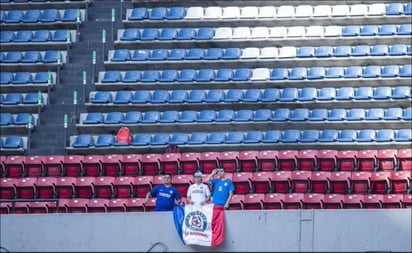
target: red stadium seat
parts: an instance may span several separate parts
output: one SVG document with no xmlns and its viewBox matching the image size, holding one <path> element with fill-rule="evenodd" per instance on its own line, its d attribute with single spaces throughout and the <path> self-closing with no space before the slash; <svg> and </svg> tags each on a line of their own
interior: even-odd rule
<svg viewBox="0 0 412 253">
<path fill-rule="evenodd" d="M 218 158 L 220 154 L 219 152 L 201 152 L 199 158 L 199 166 L 201 171 L 205 174 L 209 174 L 220 165 L 219 164 Z"/>
<path fill-rule="evenodd" d="M 182 197 L 186 197 L 188 188 L 189 188 L 190 184 L 190 182 L 193 178 L 193 176 L 191 175 L 187 175 L 184 174 L 180 175 L 174 175 L 172 178 L 172 184 L 178 191 L 181 196 Z"/>
<path fill-rule="evenodd" d="M 9 214 L 11 211 L 11 202 L 0 202 L 0 214 Z"/>
<path fill-rule="evenodd" d="M 277 157 L 278 165 L 279 170 L 286 171 L 291 171 L 296 169 L 297 167 L 297 160 L 298 150 L 280 150 Z"/>
<path fill-rule="evenodd" d="M 377 162 L 376 160 L 377 150 L 359 150 L 357 155 L 358 163 L 358 170 L 363 171 L 373 171 L 377 169 Z"/>
<path fill-rule="evenodd" d="M 275 177 L 274 176 L 274 172 L 263 171 L 261 172 L 254 172 L 252 176 L 252 188 L 254 193 L 268 193 L 272 191 L 273 190 L 271 182 L 271 178 Z"/>
<path fill-rule="evenodd" d="M 24 162 L 26 157 L 24 156 L 7 156 L 7 158 L 5 162 L 5 173 L 6 177 L 11 177 L 16 178 L 24 176 L 25 173 L 24 168 Z"/>
<path fill-rule="evenodd" d="M 194 174 L 195 171 L 199 170 L 199 161 L 200 153 L 192 152 L 181 153 L 180 164 L 180 169 L 181 169 L 180 173 L 185 174 Z"/>
<path fill-rule="evenodd" d="M 309 171 L 293 171 L 292 170 L 290 179 L 291 185 L 291 191 L 297 193 L 305 193 L 309 191 L 310 189 L 310 182 L 311 174 L 313 174 Z"/>
<path fill-rule="evenodd" d="M 16 202 L 12 204 L 11 211 L 10 213 L 19 214 L 25 214 L 29 213 L 28 202 Z"/>
<path fill-rule="evenodd" d="M 318 159 L 317 161 L 318 154 L 318 150 L 300 150 L 297 155 L 297 168 L 300 170 L 313 171 L 317 169 L 318 167 Z"/>
<path fill-rule="evenodd" d="M 399 169 L 404 170 L 412 170 L 412 149 L 399 149 L 396 156 L 397 160 L 397 165 Z"/>
<path fill-rule="evenodd" d="M 323 204 L 323 208 L 326 209 L 342 209 L 343 207 L 342 203 L 343 201 L 344 195 L 342 194 L 326 194 L 324 197 Z"/>
<path fill-rule="evenodd" d="M 403 195 L 402 206 L 405 208 L 412 208 L 412 195 L 410 194 L 405 194 Z"/>
<path fill-rule="evenodd" d="M 102 176 L 100 177 L 96 177 L 93 183 L 94 189 L 94 197 L 99 198 L 110 198 L 114 197 L 114 192 L 115 177 L 109 176 Z"/>
<path fill-rule="evenodd" d="M 2 178 L 0 182 L 0 199 L 12 199 L 16 198 L 16 186 L 18 183 L 18 179 L 16 178 Z"/>
<path fill-rule="evenodd" d="M 176 174 L 180 171 L 180 165 L 181 153 L 165 153 L 160 156 L 160 167 L 161 173 L 165 173 Z"/>
<path fill-rule="evenodd" d="M 243 204 L 245 198 L 245 194 L 234 194 L 230 202 L 228 210 L 242 210 L 244 209 Z"/>
<path fill-rule="evenodd" d="M 365 171 L 356 171 L 358 172 L 353 172 L 351 173 L 351 177 L 349 178 L 350 186 L 350 193 L 363 194 L 367 194 L 370 190 L 370 184 L 371 172 Z"/>
<path fill-rule="evenodd" d="M 16 188 L 17 198 L 22 199 L 31 199 L 36 197 L 36 191 L 37 177 L 28 177 L 24 178 L 19 178 L 17 181 Z"/>
<path fill-rule="evenodd" d="M 86 204 L 87 208 L 87 212 L 92 213 L 100 213 L 107 212 L 107 206 L 109 205 L 109 201 L 108 199 L 96 198 L 90 200 L 89 203 Z"/>
<path fill-rule="evenodd" d="M 333 171 L 337 169 L 337 159 L 338 151 L 336 150 L 319 150 L 318 153 L 318 166 L 320 171 Z"/>
<path fill-rule="evenodd" d="M 58 203 L 54 202 L 47 202 L 48 213 L 68 213 L 68 206 L 70 199 L 65 199 L 61 198 L 63 199 L 58 199 Z"/>
<path fill-rule="evenodd" d="M 120 176 L 122 177 L 117 177 L 115 178 L 114 187 L 114 193 L 116 198 L 126 198 L 133 197 L 133 185 L 135 181 L 136 177 Z"/>
<path fill-rule="evenodd" d="M 386 194 L 382 195 L 382 208 L 402 208 L 402 206 L 403 194 Z"/>
<path fill-rule="evenodd" d="M 264 208 L 263 205 L 263 200 L 265 196 L 264 194 L 258 193 L 260 194 L 257 193 L 253 194 L 249 194 L 245 195 L 243 203 L 243 209 L 246 210 L 261 210 Z"/>
<path fill-rule="evenodd" d="M 77 177 L 76 179 L 75 188 L 76 194 L 76 198 L 90 198 L 94 197 L 96 193 L 95 194 L 94 188 L 93 186 L 97 177 L 89 176 L 85 177 Z"/>
<path fill-rule="evenodd" d="M 363 206 L 362 204 L 364 200 L 365 195 L 361 194 L 348 194 L 350 195 L 345 195 L 342 201 L 343 208 L 346 209 L 358 209 L 363 208 Z"/>
<path fill-rule="evenodd" d="M 320 193 L 325 194 L 329 192 L 330 190 L 329 178 L 331 177 L 331 172 L 327 171 L 315 171 L 311 173 L 310 180 L 310 192 L 315 193 Z"/>
<path fill-rule="evenodd" d="M 351 176 L 351 172 L 347 171 L 339 171 L 337 172 L 331 172 L 331 176 L 329 179 L 329 181 L 331 193 L 340 194 L 347 194 L 350 188 L 349 179 Z"/>
<path fill-rule="evenodd" d="M 355 171 L 357 164 L 357 154 L 358 152 L 354 150 L 339 150 L 337 156 L 338 170 L 341 171 Z"/>
<path fill-rule="evenodd" d="M 32 177 L 39 177 L 44 175 L 44 167 L 45 157 L 43 156 L 26 156 L 25 161 L 23 162 L 25 167 L 24 172 L 25 170 L 25 175 L 23 176 Z"/>
<path fill-rule="evenodd" d="M 252 181 L 253 173 L 251 172 L 236 172 L 238 173 L 233 173 L 233 177 L 232 179 L 235 189 L 235 193 L 238 194 L 244 194 L 251 193 L 252 189 Z"/>
<path fill-rule="evenodd" d="M 155 198 L 150 198 L 147 204 L 142 204 L 144 208 L 143 211 L 148 212 L 153 212 L 155 208 L 156 200 Z M 137 205 L 133 208 L 138 209 L 134 211 L 139 211 L 140 208 L 142 208 L 138 205 Z M 140 200 L 142 201 L 142 203 L 144 202 L 144 198 Z"/>
<path fill-rule="evenodd" d="M 390 189 L 390 184 L 389 179 L 391 175 L 391 172 L 389 171 L 377 171 L 379 172 L 372 173 L 370 181 L 371 188 L 371 192 L 377 194 L 387 194 Z"/>
<path fill-rule="evenodd" d="M 381 149 L 383 150 L 378 150 L 376 155 L 378 167 L 378 170 L 395 170 L 397 166 L 396 156 L 398 151 L 399 150 L 393 149 Z"/>
<path fill-rule="evenodd" d="M 28 210 L 29 208 L 29 213 L 48 213 L 48 202 L 41 202 L 38 201 L 34 202 L 27 202 Z"/>
<path fill-rule="evenodd" d="M 285 194 L 273 193 L 266 193 L 263 200 L 263 206 L 265 210 L 279 209 L 283 209 L 283 203 L 285 196 Z"/>
<path fill-rule="evenodd" d="M 390 186 L 390 191 L 393 193 L 407 193 L 408 189 L 411 188 L 410 183 L 412 179 L 411 171 L 405 171 L 401 170 L 403 171 L 391 171 L 389 178 Z"/>
<path fill-rule="evenodd" d="M 147 192 L 151 190 L 152 188 L 152 183 L 154 179 L 154 177 L 149 175 L 150 176 L 141 176 L 135 177 L 135 180 L 133 184 L 133 196 L 137 198 L 143 198 L 146 196 Z"/>
<path fill-rule="evenodd" d="M 62 176 L 63 174 L 63 161 L 65 156 L 61 155 L 49 155 L 51 156 L 46 156 L 44 160 L 44 175 L 47 176 L 51 177 Z"/>
<path fill-rule="evenodd" d="M 127 200 L 129 201 L 125 204 L 126 207 L 126 211 L 129 212 L 143 212 L 148 211 L 145 204 L 144 203 L 145 198 L 132 198 Z M 150 206 L 149 209 L 153 210 L 154 208 L 155 203 L 155 199 L 152 198 L 148 201 L 150 202 L 146 205 Z"/>
<path fill-rule="evenodd" d="M 258 153 L 258 167 L 260 171 L 273 171 L 277 170 L 278 160 L 277 162 L 278 151 L 274 150 L 263 150 Z"/>
<path fill-rule="evenodd" d="M 69 199 L 68 203 L 67 204 L 68 212 L 71 213 L 87 213 L 87 205 L 89 204 L 90 200 L 91 199 L 80 198 L 77 198 L 73 199 Z"/>
<path fill-rule="evenodd" d="M 368 194 L 370 195 L 365 195 L 363 200 L 361 200 L 362 202 L 362 207 L 366 209 L 375 209 L 382 208 L 382 203 L 383 195 L 379 194 Z"/>
<path fill-rule="evenodd" d="M 291 172 L 289 171 L 277 171 L 273 173 L 273 177 L 269 180 L 271 180 L 271 184 L 273 188 L 273 192 L 276 193 L 289 193 L 291 189 L 291 183 L 290 185 L 291 176 Z"/>
<path fill-rule="evenodd" d="M 122 174 L 124 176 L 134 176 L 141 175 L 142 173 L 140 164 L 141 156 L 140 154 L 124 154 L 121 161 L 122 170 L 121 168 Z"/>
<path fill-rule="evenodd" d="M 4 177 L 6 176 L 5 167 L 5 163 L 7 159 L 7 156 L 0 156 L 0 177 Z"/>
<path fill-rule="evenodd" d="M 87 155 L 86 157 L 85 155 L 83 162 L 82 162 L 84 173 L 83 175 L 86 176 L 101 176 L 102 174 L 102 169 L 101 162 L 103 159 L 103 155 Z"/>
<path fill-rule="evenodd" d="M 224 168 L 226 172 L 230 172 L 232 173 L 240 170 L 239 167 L 240 169 L 238 162 L 239 156 L 239 152 L 237 151 L 223 151 L 218 154 L 218 162 L 220 167 Z"/>
<path fill-rule="evenodd" d="M 153 154 L 142 154 L 140 162 L 141 168 L 143 175 L 156 175 L 160 173 L 160 160 L 161 154 L 151 153 Z"/>
<path fill-rule="evenodd" d="M 283 201 L 283 205 L 284 209 L 302 209 L 303 207 L 302 201 L 301 200 L 303 199 L 304 195 L 303 193 L 289 193 L 291 194 L 286 194 L 284 199 Z"/>
<path fill-rule="evenodd" d="M 303 199 L 301 200 L 303 208 L 306 209 L 322 209 L 325 195 L 324 194 L 312 193 L 307 193 L 303 195 Z"/>
<path fill-rule="evenodd" d="M 77 182 L 77 177 L 59 177 L 61 178 L 57 178 L 56 187 L 56 191 L 58 199 L 59 198 L 72 198 L 76 196 L 75 186 Z"/>
<path fill-rule="evenodd" d="M 62 176 L 66 176 L 73 177 L 80 176 L 84 174 L 83 168 L 83 164 L 84 156 L 82 155 L 68 155 L 64 157 L 63 164 L 63 172 Z"/>
<path fill-rule="evenodd" d="M 57 177 L 41 177 L 37 179 L 36 190 L 38 198 L 42 199 L 46 199 L 55 198 L 56 196 L 56 191 Z"/>
<path fill-rule="evenodd" d="M 122 173 L 121 169 L 121 165 L 120 161 L 123 159 L 123 155 L 117 154 L 105 154 L 107 155 L 103 155 L 101 162 L 102 174 L 105 176 L 120 176 Z"/>
<path fill-rule="evenodd" d="M 129 200 L 128 198 L 119 198 L 115 199 L 110 199 L 108 202 L 107 208 L 107 212 L 126 212 L 126 205 L 128 204 Z"/>
<path fill-rule="evenodd" d="M 257 170 L 258 166 L 258 158 L 259 152 L 257 151 L 241 151 L 239 152 L 238 161 L 240 171 L 245 172 L 253 172 Z"/>
</svg>

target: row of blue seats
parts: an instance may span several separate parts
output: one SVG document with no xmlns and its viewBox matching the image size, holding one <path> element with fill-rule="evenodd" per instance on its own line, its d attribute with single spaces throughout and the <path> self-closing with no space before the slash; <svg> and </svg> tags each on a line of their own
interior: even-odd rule
<svg viewBox="0 0 412 253">
<path fill-rule="evenodd" d="M 341 108 L 327 109 L 322 108 L 316 109 L 299 108 L 295 109 L 284 108 L 270 109 L 260 109 L 256 110 L 244 109 L 236 111 L 229 109 L 224 109 L 217 111 L 208 109 L 199 111 L 188 110 L 180 111 L 173 110 L 169 111 L 148 111 L 144 112 L 136 111 L 129 111 L 125 113 L 119 112 L 107 112 L 109 113 L 96 112 L 82 113 L 80 119 L 81 124 L 132 124 L 147 123 L 151 124 L 156 123 L 183 123 L 224 122 L 250 122 L 273 121 L 350 121 L 373 120 L 405 120 L 409 121 L 412 120 L 412 107 L 408 107 L 404 109 L 397 107 L 389 108 L 373 108 L 367 109 L 359 108 L 345 109 Z M 3 114 L 1 114 L 3 122 Z"/>
<path fill-rule="evenodd" d="M 15 114 L 9 113 L 4 112 L 0 113 L 0 126 L 10 126 L 21 125 L 25 125 L 29 124 L 29 122 L 35 126 L 36 122 L 37 115 L 33 115 L 32 113 L 23 112 Z"/>
<path fill-rule="evenodd" d="M 397 130 L 389 129 L 381 129 L 377 130 L 369 129 L 356 130 L 352 129 L 338 130 L 333 129 L 315 130 L 299 130 L 292 129 L 283 131 L 279 130 L 240 132 L 241 131 L 227 132 L 219 132 L 171 133 L 158 133 L 154 134 L 146 133 L 132 134 L 132 144 L 116 142 L 116 136 L 109 134 L 103 134 L 95 136 L 88 134 L 81 134 L 73 137 L 74 140 L 71 146 L 75 148 L 102 147 L 133 145 L 134 146 L 161 145 L 173 144 L 178 145 L 229 144 L 246 144 L 269 143 L 314 143 L 323 142 L 327 143 L 336 142 L 348 142 L 352 143 L 363 142 L 408 142 L 412 140 L 411 129 L 401 129 Z"/>
<path fill-rule="evenodd" d="M 177 70 L 173 69 L 159 70 L 146 70 L 142 71 L 136 70 L 131 70 L 123 72 L 116 70 L 110 70 L 103 72 L 99 75 L 101 83 L 106 83 L 121 82 L 125 83 L 146 82 L 210 82 L 214 81 L 218 82 L 239 81 L 298 80 L 310 79 L 308 80 L 330 78 L 336 79 L 345 78 L 394 78 L 399 77 L 404 78 L 408 78 L 412 77 L 412 64 L 406 64 L 404 65 L 396 65 L 376 66 L 378 65 L 362 66 L 334 67 L 303 67 L 281 68 L 259 68 L 253 69 L 247 68 L 229 69 L 231 68 L 209 69 L 187 69 Z"/>
<path fill-rule="evenodd" d="M 335 47 L 329 46 L 311 47 L 313 46 L 293 47 L 283 47 L 279 48 L 273 47 L 269 47 L 260 49 L 255 47 L 243 48 L 210 48 L 206 49 L 200 48 L 180 49 L 182 48 L 168 49 L 161 48 L 152 50 L 146 49 L 137 49 L 133 50 L 125 49 L 116 49 L 109 52 L 109 59 L 113 62 L 136 61 L 159 61 L 170 60 L 174 61 L 179 60 L 235 60 L 265 59 L 288 58 L 328 57 L 375 56 L 393 56 L 412 55 L 412 46 L 403 44 L 390 45 L 380 44 L 372 46 L 367 45 L 345 46 L 339 46 Z"/>
<path fill-rule="evenodd" d="M 205 27 L 195 28 L 191 27 L 177 28 L 143 28 L 145 29 L 134 28 L 118 29 L 118 37 L 120 41 L 135 41 L 172 40 L 220 40 L 243 39 L 258 39 L 295 38 L 303 37 L 307 38 L 316 37 L 333 37 L 380 36 L 387 36 L 408 35 L 412 35 L 412 29 L 411 24 L 406 24 L 394 25 L 361 25 L 335 26 L 333 28 L 323 27 L 316 27 L 316 29 L 302 26 L 277 28 L 279 27 L 264 27 L 250 28 L 238 27 L 240 28 L 224 27 L 215 28 L 209 27 Z"/>
<path fill-rule="evenodd" d="M 28 72 L 0 72 L 0 85 L 17 84 L 32 84 L 30 83 L 37 84 L 54 84 L 54 81 L 56 73 L 54 72 L 32 72 L 34 73 Z"/>
<path fill-rule="evenodd" d="M 243 7 L 233 6 L 221 7 L 217 6 L 201 7 L 196 6 L 190 7 L 155 7 L 151 8 L 139 7 L 128 9 L 126 17 L 128 21 L 147 20 L 179 20 L 183 19 L 192 20 L 212 20 L 243 19 L 266 18 L 300 18 L 323 17 L 328 16 L 335 17 L 350 16 L 348 17 L 361 16 L 394 15 L 412 15 L 412 4 L 410 3 L 385 3 L 365 5 L 367 4 L 337 5 L 303 5 L 294 6 L 290 5 L 272 6 L 247 6 Z"/>
<path fill-rule="evenodd" d="M 32 104 L 42 104 L 46 101 L 48 101 L 44 98 L 47 97 L 47 94 L 43 94 L 39 92 L 21 93 L 15 92 L 11 92 L 13 93 L 1 94 L 0 95 L 0 104 L 3 105 L 10 105 L 15 106 L 13 105 Z"/>
<path fill-rule="evenodd" d="M 18 51 L 0 52 L 0 62 L 3 63 L 39 63 L 37 62 L 44 63 L 56 63 L 60 62 L 61 63 L 65 62 L 66 51 L 50 50 L 45 51 Z"/>
<path fill-rule="evenodd" d="M 16 43 L 37 42 L 70 42 L 72 38 L 71 37 L 71 31 L 66 29 L 60 29 L 56 30 L 31 30 L 9 31 L 0 31 L 0 43 Z"/>
<path fill-rule="evenodd" d="M 102 91 L 90 92 L 90 102 L 96 104 L 127 104 L 131 103 L 135 104 L 156 103 L 217 103 L 224 102 L 228 103 L 235 102 L 274 102 L 278 101 L 282 102 L 307 101 L 356 100 L 387 99 L 411 99 L 411 86 L 397 86 L 395 87 L 381 86 L 379 87 L 342 87 L 340 88 L 326 87 L 318 89 L 313 87 L 298 88 L 290 87 L 282 89 L 275 88 L 257 89 L 232 89 L 224 90 L 220 89 L 204 90 L 197 89 L 193 90 L 143 90 L 131 91 L 127 90 L 113 91 Z"/>
<path fill-rule="evenodd" d="M 1 10 L 0 15 L 1 23 L 9 24 L 14 23 L 35 23 L 42 22 L 40 23 L 61 22 L 76 22 L 79 17 L 79 22 L 83 21 L 81 12 L 85 10 L 83 10 L 72 8 L 60 10 L 53 8 L 51 9 L 42 9 L 44 10 L 39 9 L 19 10 L 8 10 L 10 11 Z"/>
</svg>

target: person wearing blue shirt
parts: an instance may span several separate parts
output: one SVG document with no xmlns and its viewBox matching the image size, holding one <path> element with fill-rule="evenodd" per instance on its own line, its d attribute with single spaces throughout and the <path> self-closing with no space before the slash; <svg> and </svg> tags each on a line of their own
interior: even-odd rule
<svg viewBox="0 0 412 253">
<path fill-rule="evenodd" d="M 233 183 L 230 179 L 226 178 L 225 177 L 225 173 L 223 168 L 218 168 L 214 170 L 213 170 L 211 174 L 205 179 L 205 183 L 209 183 L 211 186 L 213 191 L 212 196 L 212 203 L 217 205 L 222 206 L 226 209 L 228 209 L 235 190 Z M 219 177 L 217 178 L 212 179 L 215 174 Z"/>
<path fill-rule="evenodd" d="M 166 174 L 165 173 L 164 178 L 165 183 L 164 184 L 155 186 L 152 190 L 147 193 L 146 196 L 144 203 L 147 204 L 149 200 L 150 197 L 154 197 L 156 198 L 155 211 L 173 211 L 174 205 L 176 205 L 180 204 L 181 198 L 181 197 L 177 189 L 171 185 L 171 182 L 172 178 L 171 174 Z"/>
</svg>

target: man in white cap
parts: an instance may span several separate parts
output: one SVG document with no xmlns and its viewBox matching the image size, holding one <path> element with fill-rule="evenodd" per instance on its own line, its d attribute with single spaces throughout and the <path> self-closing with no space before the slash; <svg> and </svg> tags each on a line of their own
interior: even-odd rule
<svg viewBox="0 0 412 253">
<path fill-rule="evenodd" d="M 200 171 L 196 171 L 194 174 L 195 183 L 189 186 L 187 194 L 187 203 L 190 204 L 198 204 L 203 205 L 207 203 L 210 199 L 211 198 L 211 194 L 208 185 L 202 183 L 202 174 Z"/>
</svg>

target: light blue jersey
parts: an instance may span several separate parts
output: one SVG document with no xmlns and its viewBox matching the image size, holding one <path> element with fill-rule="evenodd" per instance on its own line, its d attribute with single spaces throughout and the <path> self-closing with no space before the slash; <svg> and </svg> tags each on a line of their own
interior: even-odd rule
<svg viewBox="0 0 412 253">
<path fill-rule="evenodd" d="M 210 182 L 213 192 L 212 199 L 212 203 L 217 205 L 224 206 L 229 196 L 229 192 L 234 192 L 235 189 L 233 184 L 231 180 L 229 179 L 222 179 L 224 180 L 218 179 L 211 179 Z"/>
</svg>

